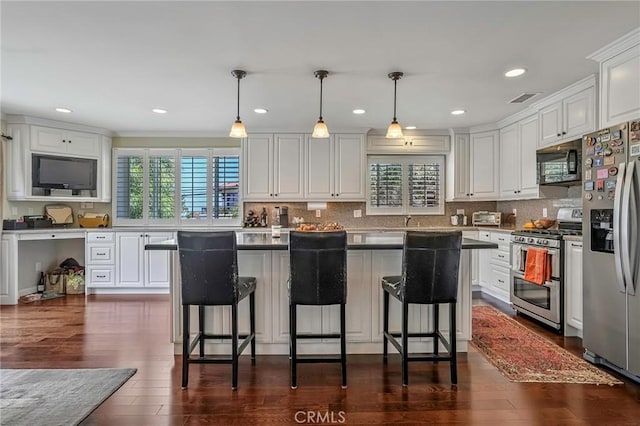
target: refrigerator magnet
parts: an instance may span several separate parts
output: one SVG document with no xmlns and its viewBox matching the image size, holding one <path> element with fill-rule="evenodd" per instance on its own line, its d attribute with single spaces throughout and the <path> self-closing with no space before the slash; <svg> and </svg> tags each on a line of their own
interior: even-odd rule
<svg viewBox="0 0 640 426">
<path fill-rule="evenodd" d="M 623 145 L 624 141 L 620 139 L 616 139 L 618 140 L 612 140 L 609 144 L 610 147 L 615 147 Z"/>
<path fill-rule="evenodd" d="M 603 162 L 604 162 L 602 157 L 598 157 L 593 159 L 593 167 L 599 167 L 603 166 Z"/>
<path fill-rule="evenodd" d="M 600 137 L 600 141 L 604 143 L 605 142 L 607 142 L 611 140 L 611 134 L 604 134 Z"/>
<path fill-rule="evenodd" d="M 590 169 L 586 170 L 585 169 L 584 180 L 587 181 L 588 181 L 592 179 L 592 170 Z"/>
<path fill-rule="evenodd" d="M 597 142 L 594 146 L 596 151 L 601 151 L 603 146 L 601 142 Z"/>
<path fill-rule="evenodd" d="M 595 143 L 595 138 L 593 137 L 588 137 L 587 140 L 587 145 L 589 146 L 593 146 Z"/>
<path fill-rule="evenodd" d="M 602 180 L 598 180 L 596 183 L 596 188 L 597 192 L 604 192 L 604 181 Z"/>
<path fill-rule="evenodd" d="M 607 194 L 607 199 L 609 200 L 613 200 L 615 197 L 615 190 L 609 190 Z"/>
<path fill-rule="evenodd" d="M 609 170 L 605 168 L 603 169 L 598 169 L 597 172 L 597 179 L 607 179 L 609 176 L 608 171 Z"/>
<path fill-rule="evenodd" d="M 595 147 L 591 146 L 587 146 L 586 148 L 585 155 L 594 155 L 595 153 Z"/>
<path fill-rule="evenodd" d="M 616 185 L 616 181 L 614 180 L 607 180 L 605 184 L 605 188 L 608 190 L 615 189 Z"/>
<path fill-rule="evenodd" d="M 584 196 L 587 201 L 588 201 L 592 200 L 593 196 L 591 193 L 586 193 Z"/>
<path fill-rule="evenodd" d="M 587 191 L 593 191 L 594 189 L 594 182 L 592 181 L 585 181 L 584 184 L 584 190 Z"/>
<path fill-rule="evenodd" d="M 610 166 L 614 164 L 615 164 L 615 157 L 613 156 L 607 156 L 609 157 L 605 157 L 604 160 L 603 165 L 606 166 Z"/>
<path fill-rule="evenodd" d="M 617 175 L 618 171 L 618 168 L 614 166 L 615 167 L 610 167 L 608 170 L 608 172 L 610 176 L 614 176 Z"/>
<path fill-rule="evenodd" d="M 617 130 L 612 133 L 612 139 L 617 140 L 621 138 L 621 130 Z"/>
<path fill-rule="evenodd" d="M 592 158 L 587 158 L 585 161 L 585 163 L 586 167 L 590 167 L 592 166 L 592 162 L 593 162 Z"/>
</svg>

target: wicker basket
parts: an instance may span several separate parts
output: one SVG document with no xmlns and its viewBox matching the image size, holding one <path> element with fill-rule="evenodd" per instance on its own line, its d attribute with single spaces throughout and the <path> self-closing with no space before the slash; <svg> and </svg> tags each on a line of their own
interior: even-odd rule
<svg viewBox="0 0 640 426">
<path fill-rule="evenodd" d="M 78 219 L 79 226 L 82 228 L 105 228 L 109 226 L 109 215 L 105 214 L 99 217 L 85 217 L 79 214 Z"/>
<path fill-rule="evenodd" d="M 75 272 L 69 271 L 66 278 L 66 294 L 85 294 L 85 281 L 84 270 L 79 270 Z"/>
</svg>

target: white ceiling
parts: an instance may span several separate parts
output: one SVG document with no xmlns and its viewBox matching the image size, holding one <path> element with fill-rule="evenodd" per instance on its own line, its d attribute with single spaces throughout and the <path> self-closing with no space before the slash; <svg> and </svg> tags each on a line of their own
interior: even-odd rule
<svg viewBox="0 0 640 426">
<path fill-rule="evenodd" d="M 482 2 L 242 2 L 17 2 L 1 1 L 1 54 L 2 112 L 68 121 L 109 129 L 119 134 L 170 132 L 174 133 L 226 135 L 236 115 L 236 82 L 229 72 L 237 67 L 249 73 L 241 83 L 241 117 L 250 133 L 270 129 L 311 131 L 319 111 L 319 81 L 312 75 L 315 69 L 331 71 L 324 83 L 324 117 L 330 129 L 386 128 L 393 115 L 393 84 L 386 73 L 403 70 L 405 77 L 398 82 L 398 120 L 403 126 L 414 125 L 421 129 L 474 126 L 498 120 L 527 106 L 506 103 L 525 91 L 548 94 L 597 71 L 597 63 L 584 57 L 640 25 L 640 2 Z M 529 73 L 514 79 L 504 78 L 503 72 L 517 66 L 527 67 Z M 75 111 L 67 116 L 53 110 L 61 105 Z M 255 107 L 266 107 L 270 113 L 261 116 L 252 112 Z M 162 116 L 150 112 L 156 106 L 170 110 Z M 460 108 L 467 110 L 464 116 L 452 116 L 449 111 Z M 353 115 L 353 108 L 366 108 L 366 115 Z"/>
</svg>

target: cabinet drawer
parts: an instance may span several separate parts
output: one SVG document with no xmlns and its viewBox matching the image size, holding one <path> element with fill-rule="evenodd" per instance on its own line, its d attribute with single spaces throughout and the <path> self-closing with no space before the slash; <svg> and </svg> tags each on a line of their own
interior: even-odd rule
<svg viewBox="0 0 640 426">
<path fill-rule="evenodd" d="M 491 241 L 491 233 L 487 231 L 479 231 L 478 234 L 478 239 L 482 241 Z"/>
<path fill-rule="evenodd" d="M 108 264 L 114 264 L 115 245 L 88 245 L 88 262 L 91 264 L 103 263 Z"/>
<path fill-rule="evenodd" d="M 492 266 L 493 283 L 492 283 L 496 291 L 506 296 L 508 301 L 510 290 L 510 279 L 509 272 L 508 268 L 497 266 Z"/>
<path fill-rule="evenodd" d="M 88 267 L 88 274 L 87 274 L 89 281 L 87 286 L 92 287 L 114 287 L 114 267 Z"/>
<path fill-rule="evenodd" d="M 491 241 L 496 243 L 497 244 L 502 246 L 506 246 L 508 251 L 508 246 L 510 242 L 510 234 L 506 233 L 496 232 L 491 232 Z"/>
<path fill-rule="evenodd" d="M 496 263 L 504 267 L 508 268 L 510 263 L 510 256 L 508 251 L 506 251 L 499 249 L 498 250 L 494 249 L 495 250 L 491 250 L 491 259 L 492 263 Z"/>
<path fill-rule="evenodd" d="M 114 242 L 114 233 L 112 232 L 91 232 L 87 233 L 87 241 L 88 243 L 97 242 Z"/>
</svg>

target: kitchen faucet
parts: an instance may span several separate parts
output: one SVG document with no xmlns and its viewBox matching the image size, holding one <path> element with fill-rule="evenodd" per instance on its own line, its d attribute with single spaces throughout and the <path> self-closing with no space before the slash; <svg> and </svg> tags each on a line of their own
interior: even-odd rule
<svg viewBox="0 0 640 426">
<path fill-rule="evenodd" d="M 405 227 L 408 227 L 409 223 L 412 218 L 410 215 L 406 215 L 408 216 L 405 216 Z"/>
</svg>

